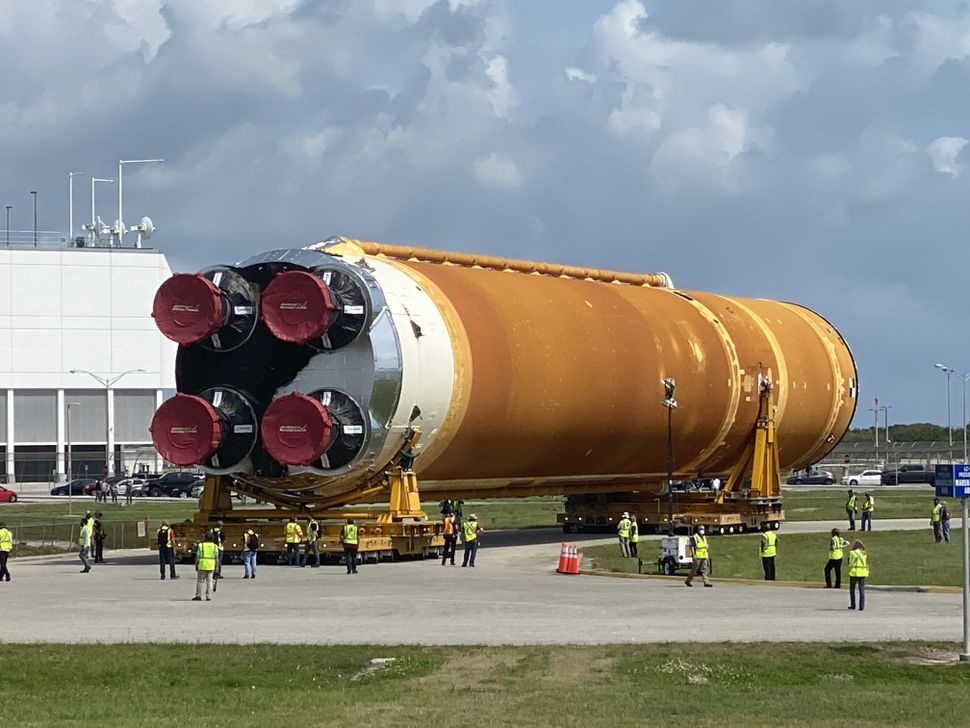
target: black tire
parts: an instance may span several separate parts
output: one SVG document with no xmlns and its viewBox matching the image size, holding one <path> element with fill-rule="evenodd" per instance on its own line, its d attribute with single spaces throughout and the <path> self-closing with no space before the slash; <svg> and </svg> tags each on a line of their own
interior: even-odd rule
<svg viewBox="0 0 970 728">
<path fill-rule="evenodd" d="M 669 557 L 665 557 L 661 564 L 661 573 L 668 576 L 672 576 L 676 574 L 677 567 L 673 557 L 667 556 Z"/>
<path fill-rule="evenodd" d="M 18 499 L 16 494 L 12 494 L 10 498 L 10 503 L 14 503 L 17 502 Z"/>
<path fill-rule="evenodd" d="M 858 480 L 856 479 L 851 479 L 848 484 L 851 486 L 858 486 L 859 484 Z"/>
<path fill-rule="evenodd" d="M 835 480 L 831 478 L 827 478 L 823 481 L 825 485 L 831 485 L 835 483 Z"/>
<path fill-rule="evenodd" d="M 154 487 L 149 490 L 149 496 L 152 497 L 160 497 L 161 495 L 161 491 L 158 487 Z"/>
<path fill-rule="evenodd" d="M 187 499 L 189 495 L 186 491 L 182 490 L 184 491 L 180 491 L 178 497 L 181 499 Z"/>
</svg>

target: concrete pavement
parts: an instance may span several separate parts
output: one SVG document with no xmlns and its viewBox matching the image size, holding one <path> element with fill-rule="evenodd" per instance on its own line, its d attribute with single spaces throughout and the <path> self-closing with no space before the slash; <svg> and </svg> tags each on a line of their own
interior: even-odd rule
<svg viewBox="0 0 970 728">
<path fill-rule="evenodd" d="M 361 566 L 358 576 L 346 576 L 342 566 L 304 568 L 259 566 L 256 580 L 243 580 L 241 565 L 227 565 L 213 602 L 192 602 L 195 581 L 191 566 L 179 565 L 180 580 L 160 581 L 156 555 L 146 551 L 130 552 L 82 575 L 76 556 L 12 560 L 13 582 L 0 584 L 1 642 L 138 642 L 460 644 L 636 643 L 670 641 L 866 641 L 896 639 L 958 640 L 962 629 L 961 599 L 959 594 L 870 593 L 865 613 L 847 611 L 848 591 L 718 583 L 713 589 L 687 588 L 678 582 L 559 575 L 554 572 L 562 536 L 555 528 L 486 533 L 476 569 L 446 566 L 435 560 Z M 570 541 L 609 542 L 613 539 L 570 537 Z M 815 530 L 827 530 L 832 524 L 815 524 Z M 911 519 L 922 528 L 926 520 Z"/>
</svg>

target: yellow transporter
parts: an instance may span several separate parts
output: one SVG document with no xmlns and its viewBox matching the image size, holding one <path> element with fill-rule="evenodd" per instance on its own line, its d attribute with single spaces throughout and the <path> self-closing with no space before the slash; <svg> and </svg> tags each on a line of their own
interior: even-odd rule
<svg viewBox="0 0 970 728">
<path fill-rule="evenodd" d="M 781 517 L 776 470 L 815 463 L 836 445 L 851 421 L 856 401 L 856 371 L 850 352 L 838 332 L 818 315 L 796 304 L 676 290 L 665 274 L 636 275 L 339 239 L 301 249 L 272 251 L 236 264 L 173 277 L 157 292 L 154 315 L 163 333 L 181 343 L 177 367 L 178 394 L 160 408 L 151 427 L 156 447 L 172 463 L 203 466 L 210 474 L 201 521 L 217 516 L 243 523 L 257 515 L 231 511 L 220 489 L 238 490 L 276 507 L 258 518 L 284 519 L 297 512 L 338 519 L 344 507 L 393 498 L 382 535 L 411 543 L 409 554 L 436 548 L 432 525 L 417 507 L 399 507 L 410 460 L 424 496 L 462 499 L 535 495 L 635 492 L 655 497 L 666 491 L 668 422 L 661 379 L 675 378 L 678 407 L 670 422 L 675 450 L 674 478 L 732 472 L 726 494 L 693 510 L 712 514 L 742 512 L 775 522 Z"/>
</svg>

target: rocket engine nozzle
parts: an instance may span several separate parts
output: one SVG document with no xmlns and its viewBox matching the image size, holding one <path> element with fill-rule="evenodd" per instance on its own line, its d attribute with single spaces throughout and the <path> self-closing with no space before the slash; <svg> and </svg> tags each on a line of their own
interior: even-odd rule
<svg viewBox="0 0 970 728">
<path fill-rule="evenodd" d="M 325 335 L 339 310 L 334 294 L 329 287 L 319 276 L 307 271 L 293 270 L 277 274 L 264 290 L 261 299 L 261 313 L 263 321 L 272 333 L 281 340 L 301 344 Z"/>
<path fill-rule="evenodd" d="M 225 324 L 227 316 L 226 304 L 218 287 L 202 274 L 183 274 L 174 275 L 162 284 L 155 295 L 152 314 L 159 329 L 166 337 L 183 345 L 194 344 L 209 337 Z"/>
<path fill-rule="evenodd" d="M 156 449 L 167 460 L 177 465 L 188 466 L 203 463 L 215 453 L 222 441 L 224 433 L 223 420 L 217 409 L 209 402 L 198 396 L 179 393 L 162 404 L 156 412 L 149 429 Z"/>
<path fill-rule="evenodd" d="M 149 429 L 156 449 L 167 460 L 179 466 L 202 465 L 216 470 L 234 467 L 250 454 L 255 444 L 257 427 L 255 411 L 246 396 L 228 387 L 212 387 L 204 390 L 197 395 L 179 393 L 162 404 L 155 413 Z"/>
<path fill-rule="evenodd" d="M 280 463 L 286 465 L 309 465 L 319 460 L 332 444 L 336 425 L 327 406 L 312 397 L 299 393 L 292 393 L 276 399 L 268 406 L 263 416 L 260 429 L 263 446 L 270 455 Z"/>
</svg>

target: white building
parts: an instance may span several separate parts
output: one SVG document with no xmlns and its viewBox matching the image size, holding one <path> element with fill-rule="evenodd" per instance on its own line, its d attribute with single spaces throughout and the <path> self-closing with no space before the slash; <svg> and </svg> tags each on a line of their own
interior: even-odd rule
<svg viewBox="0 0 970 728">
<path fill-rule="evenodd" d="M 172 273 L 163 253 L 154 249 L 61 247 L 47 249 L 19 246 L 0 249 L 0 448 L 0 471 L 8 482 L 44 482 L 65 477 L 69 447 L 73 477 L 100 476 L 106 467 L 113 472 L 145 466 L 154 471 L 160 467 L 147 427 L 166 390 L 173 390 L 176 345 L 161 335 L 150 316 L 155 289 Z"/>
</svg>

